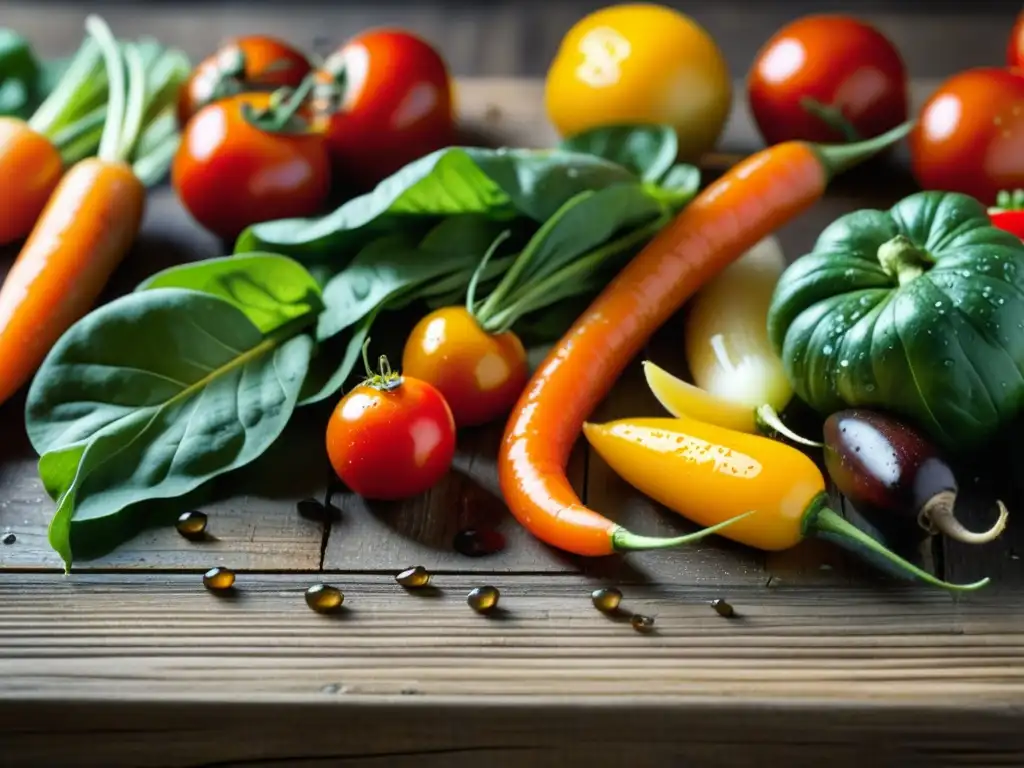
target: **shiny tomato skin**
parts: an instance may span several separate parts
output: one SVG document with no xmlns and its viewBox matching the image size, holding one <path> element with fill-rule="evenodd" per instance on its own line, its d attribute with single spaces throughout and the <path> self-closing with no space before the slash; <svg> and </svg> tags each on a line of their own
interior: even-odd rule
<svg viewBox="0 0 1024 768">
<path fill-rule="evenodd" d="M 1024 11 L 1021 11 L 1018 15 L 1015 23 L 1011 31 L 1007 47 L 1007 65 L 1013 68 L 1024 69 Z"/>
<path fill-rule="evenodd" d="M 693 161 L 716 147 L 732 106 L 732 80 L 724 53 L 708 32 L 692 18 L 674 9 L 651 3 L 623 3 L 602 7 L 577 21 L 562 39 L 545 77 L 545 113 L 561 137 L 568 137 L 608 125 L 656 123 L 674 126 L 679 139 L 679 159 Z"/>
<path fill-rule="evenodd" d="M 179 91 L 177 113 L 179 125 L 184 127 L 190 118 L 210 101 L 254 90 L 271 90 L 282 87 L 297 88 L 312 68 L 305 55 L 283 41 L 269 36 L 254 35 L 230 39 L 214 53 L 199 63 Z M 231 67 L 240 55 L 244 68 L 241 72 L 232 72 Z M 219 85 L 227 91 L 218 97 L 214 92 Z"/>
<path fill-rule="evenodd" d="M 429 382 L 442 393 L 451 407 L 456 423 L 460 427 L 482 425 L 507 414 L 526 386 L 529 374 L 525 350 L 517 335 L 509 331 L 495 335 L 486 332 L 464 307 L 445 307 L 432 312 L 420 320 L 412 330 L 404 346 L 402 369 L 408 374 Z"/>
<path fill-rule="evenodd" d="M 352 186 L 371 187 L 416 159 L 457 142 L 457 135 L 451 77 L 446 63 L 438 51 L 420 37 L 401 29 L 380 29 L 368 31 L 348 41 L 326 60 L 317 73 L 318 84 L 329 84 L 344 70 L 343 98 L 339 104 L 320 104 L 321 123 L 339 180 Z"/>
<path fill-rule="evenodd" d="M 851 17 L 825 14 L 803 17 L 780 29 L 758 52 L 747 78 L 748 99 L 752 114 L 766 144 L 771 145 L 789 140 L 801 140 L 825 143 L 847 141 L 851 139 L 802 106 L 801 99 L 810 98 L 824 106 L 838 109 L 860 138 L 871 138 L 905 122 L 908 114 L 908 89 L 905 63 L 894 45 L 877 28 Z"/>
<path fill-rule="evenodd" d="M 180 201 L 193 218 L 205 228 L 225 239 L 233 239 L 248 225 L 272 219 L 315 215 L 320 212 L 330 191 L 330 161 L 321 135 L 314 133 L 275 133 L 262 130 L 250 124 L 241 114 L 244 103 L 260 110 L 268 105 L 271 95 L 264 93 L 248 93 L 206 105 L 186 126 L 171 167 L 171 179 Z"/>
<path fill-rule="evenodd" d="M 441 393 L 428 383 L 403 374 L 398 387 L 384 390 L 365 383 L 354 388 L 339 401 L 330 418 L 326 432 L 326 443 L 329 460 L 335 472 L 351 491 L 367 499 L 394 500 L 416 496 L 430 489 L 447 473 L 453 459 L 456 442 L 456 429 L 452 413 Z"/>
<path fill-rule="evenodd" d="M 909 138 L 913 175 L 923 189 L 954 191 L 973 196 L 988 206 L 994 204 L 998 191 L 1024 188 L 1024 73 L 1008 69 L 982 67 L 958 73 L 943 82 L 923 106 Z"/>
</svg>

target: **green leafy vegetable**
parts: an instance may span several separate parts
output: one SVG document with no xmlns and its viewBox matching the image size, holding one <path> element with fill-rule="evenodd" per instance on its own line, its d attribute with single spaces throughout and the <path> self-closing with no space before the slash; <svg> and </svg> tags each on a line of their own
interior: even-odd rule
<svg viewBox="0 0 1024 768">
<path fill-rule="evenodd" d="M 32 445 L 40 455 L 39 471 L 44 487 L 59 505 L 49 528 L 49 540 L 69 569 L 73 560 L 72 530 L 122 514 L 141 501 L 178 497 L 199 487 L 204 481 L 253 461 L 279 436 L 295 407 L 313 349 L 312 339 L 289 325 L 266 337 L 236 306 L 217 297 L 190 290 L 160 288 L 130 294 L 97 309 L 75 324 L 51 351 L 29 389 L 25 423 Z"/>
<path fill-rule="evenodd" d="M 564 139 L 559 144 L 560 148 L 569 151 L 594 155 L 619 164 L 629 169 L 642 180 L 648 182 L 659 182 L 672 167 L 678 155 L 678 136 L 673 127 L 666 125 L 637 126 L 633 125 L 616 125 L 596 128 Z"/>
<path fill-rule="evenodd" d="M 0 115 L 24 118 L 28 116 L 36 104 L 41 82 L 41 67 L 28 42 L 24 37 L 10 29 L 0 29 Z"/>
<path fill-rule="evenodd" d="M 323 308 L 320 288 L 312 276 L 298 263 L 281 255 L 252 253 L 240 256 L 216 258 L 175 267 L 157 273 L 138 286 L 136 290 L 150 290 L 158 288 L 181 288 L 195 290 L 224 299 L 242 311 L 262 333 L 268 333 L 295 319 L 318 314 Z"/>
<path fill-rule="evenodd" d="M 285 254 L 303 262 L 328 259 L 345 261 L 373 239 L 400 230 L 411 221 L 435 222 L 446 215 L 482 214 L 493 220 L 507 221 L 521 215 L 537 222 L 545 221 L 568 199 L 584 190 L 600 188 L 612 183 L 636 180 L 628 169 L 594 156 L 555 150 L 494 150 L 474 148 L 447 148 L 421 158 L 380 183 L 371 193 L 352 199 L 324 217 L 308 219 L 285 219 L 256 224 L 241 233 L 234 252 L 267 251 Z"/>
</svg>

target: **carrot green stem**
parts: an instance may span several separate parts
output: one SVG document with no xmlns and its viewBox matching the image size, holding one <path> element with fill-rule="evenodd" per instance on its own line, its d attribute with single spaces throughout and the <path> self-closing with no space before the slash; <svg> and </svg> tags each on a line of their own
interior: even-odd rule
<svg viewBox="0 0 1024 768">
<path fill-rule="evenodd" d="M 133 44 L 126 46 L 125 54 L 128 76 L 128 94 L 123 129 L 118 145 L 117 152 L 119 159 L 126 160 L 130 157 L 141 133 L 146 109 L 147 95 L 147 89 L 145 65 L 138 47 Z"/>
<path fill-rule="evenodd" d="M 840 108 L 830 105 L 826 105 L 811 97 L 806 97 L 800 100 L 800 107 L 823 122 L 838 133 L 842 135 L 844 140 L 848 142 L 857 142 L 862 139 L 852 124 L 842 113 Z"/>
<path fill-rule="evenodd" d="M 671 548 L 696 542 L 729 526 L 757 512 L 749 511 L 718 524 L 704 528 L 693 533 L 677 537 L 653 537 L 635 534 L 622 527 L 616 527 L 612 533 L 612 544 L 614 551 L 620 552 L 654 550 Z"/>
<path fill-rule="evenodd" d="M 842 144 L 810 144 L 812 149 L 820 159 L 829 180 L 863 162 L 904 138 L 914 126 L 914 121 L 908 121 L 884 133 L 866 140 Z"/>
<path fill-rule="evenodd" d="M 972 591 L 984 586 L 991 580 L 987 578 L 968 584 L 953 584 L 942 580 L 907 561 L 855 526 L 826 506 L 827 497 L 823 494 L 811 505 L 805 514 L 803 525 L 805 535 L 811 535 L 832 541 L 853 551 L 873 555 L 894 568 L 905 576 L 914 577 L 931 585 L 955 591 Z"/>
<path fill-rule="evenodd" d="M 32 129 L 52 139 L 51 133 L 67 121 L 77 102 L 80 91 L 88 86 L 96 75 L 97 68 L 102 64 L 101 53 L 94 40 L 87 37 L 82 44 L 55 88 L 37 109 L 28 122 Z"/>
<path fill-rule="evenodd" d="M 92 14 L 86 19 L 85 25 L 88 32 L 96 41 L 101 51 L 109 83 L 109 92 L 107 114 L 107 120 L 97 154 L 99 158 L 106 160 L 116 160 L 123 127 L 127 98 L 124 59 L 116 40 L 105 21 Z"/>
</svg>

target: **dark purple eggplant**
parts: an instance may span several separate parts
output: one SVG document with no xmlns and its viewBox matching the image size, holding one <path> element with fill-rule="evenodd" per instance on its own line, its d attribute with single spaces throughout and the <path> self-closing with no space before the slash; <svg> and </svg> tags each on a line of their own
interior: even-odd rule
<svg viewBox="0 0 1024 768">
<path fill-rule="evenodd" d="M 929 534 L 941 533 L 959 542 L 977 544 L 990 542 L 999 536 L 1005 528 L 1008 513 L 1002 501 L 997 502 L 999 513 L 997 522 L 988 531 L 978 532 L 967 530 L 956 518 L 954 509 L 958 486 L 954 473 L 937 448 L 909 425 L 887 415 L 860 409 L 851 409 L 832 413 L 824 423 L 824 458 L 826 469 L 839 491 L 858 507 L 867 506 L 913 525 L 914 521 Z"/>
</svg>

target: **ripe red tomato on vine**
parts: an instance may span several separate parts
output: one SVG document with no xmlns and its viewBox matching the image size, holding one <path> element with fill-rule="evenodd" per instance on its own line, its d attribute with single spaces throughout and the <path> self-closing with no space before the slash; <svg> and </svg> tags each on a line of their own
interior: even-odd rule
<svg viewBox="0 0 1024 768">
<path fill-rule="evenodd" d="M 179 91 L 177 110 L 179 125 L 183 126 L 206 104 L 246 92 L 275 90 L 282 87 L 297 88 L 312 68 L 306 56 L 282 40 L 264 35 L 252 35 L 232 39 L 198 64 Z"/>
<path fill-rule="evenodd" d="M 326 444 L 329 460 L 336 474 L 350 490 L 367 499 L 395 500 L 419 495 L 434 486 L 448 471 L 454 455 L 456 440 L 456 427 L 452 413 L 445 399 L 435 387 L 419 379 L 392 371 L 385 357 L 381 356 L 378 374 L 371 374 L 363 346 L 368 377 L 339 400 L 328 422 L 326 433 Z"/>
<path fill-rule="evenodd" d="M 314 102 L 320 128 L 324 132 L 339 182 L 369 188 L 419 157 L 456 143 L 456 130 L 451 79 L 447 65 L 440 53 L 422 38 L 401 29 L 380 29 L 366 32 L 350 40 L 327 58 L 316 73 L 318 85 Z"/>
<path fill-rule="evenodd" d="M 1014 25 L 1011 30 L 1007 46 L 1007 65 L 1013 68 L 1024 69 L 1024 9 L 1018 15 Z"/>
<path fill-rule="evenodd" d="M 926 189 L 954 191 L 970 195 L 991 206 L 1001 191 L 1024 188 L 1024 71 L 992 67 L 981 67 L 961 72 L 944 81 L 923 106 L 914 128 L 908 137 L 914 175 L 919 185 Z"/>
<path fill-rule="evenodd" d="M 171 167 L 171 180 L 181 204 L 198 223 L 227 241 L 233 239 L 251 224 L 274 219 L 315 215 L 320 212 L 330 192 L 331 182 L 330 162 L 322 135 L 308 130 L 308 121 L 302 118 L 303 93 L 299 90 L 282 103 L 275 94 L 258 92 L 242 94 L 206 105 L 186 125 Z"/>
<path fill-rule="evenodd" d="M 908 114 L 908 89 L 906 67 L 898 51 L 891 41 L 876 28 L 852 17 L 828 14 L 808 16 L 795 21 L 776 32 L 758 52 L 747 78 L 748 100 L 754 119 L 765 142 L 770 145 L 789 140 L 801 140 L 824 143 L 850 141 L 877 136 L 905 122 Z"/>
</svg>

